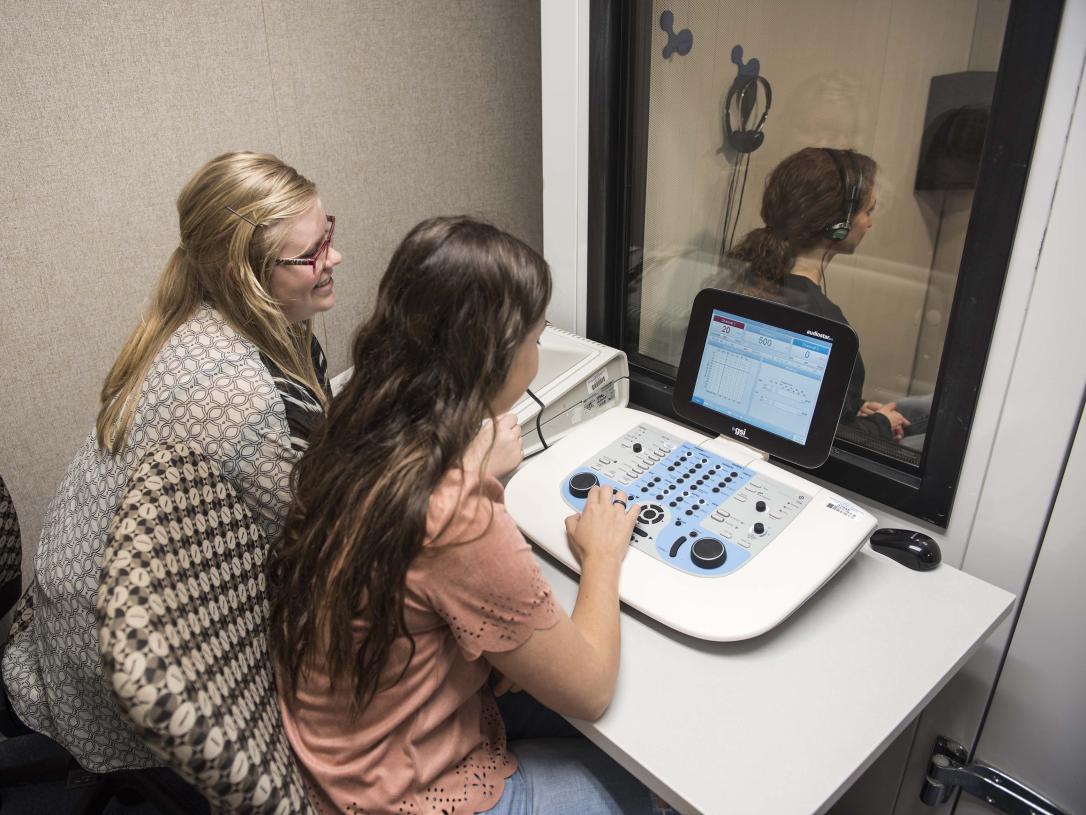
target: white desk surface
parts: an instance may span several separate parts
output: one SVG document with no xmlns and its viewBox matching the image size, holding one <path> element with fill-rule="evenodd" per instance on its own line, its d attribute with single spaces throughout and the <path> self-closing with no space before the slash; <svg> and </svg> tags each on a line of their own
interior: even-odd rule
<svg viewBox="0 0 1086 815">
<path fill-rule="evenodd" d="M 824 812 L 930 700 L 1009 611 L 1014 596 L 944 564 L 930 572 L 915 572 L 865 548 L 788 620 L 767 634 L 743 642 L 711 643 L 684 636 L 636 612 L 625 610 L 622 616 L 622 661 L 612 706 L 597 723 L 573 722 L 591 739 L 682 813 L 804 815 Z M 537 558 L 558 599 L 570 611 L 577 595 L 574 574 L 540 552 Z"/>
</svg>

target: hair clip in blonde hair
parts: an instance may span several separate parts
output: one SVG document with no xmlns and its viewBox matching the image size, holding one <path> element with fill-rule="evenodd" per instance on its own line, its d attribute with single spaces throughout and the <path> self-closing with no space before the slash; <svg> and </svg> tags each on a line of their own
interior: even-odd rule
<svg viewBox="0 0 1086 815">
<path fill-rule="evenodd" d="M 226 205 L 225 208 L 233 214 L 245 221 L 251 225 L 255 228 L 260 228 L 266 225 L 255 222 L 238 212 L 230 206 Z"/>
</svg>

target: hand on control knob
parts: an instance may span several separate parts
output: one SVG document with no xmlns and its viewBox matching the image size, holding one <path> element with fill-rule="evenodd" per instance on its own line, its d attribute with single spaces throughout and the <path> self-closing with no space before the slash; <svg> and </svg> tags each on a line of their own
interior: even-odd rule
<svg viewBox="0 0 1086 815">
<path fill-rule="evenodd" d="M 497 478 L 501 478 L 514 470 L 523 461 L 523 445 L 517 416 L 511 412 L 501 415 L 494 424 L 487 418 L 464 456 L 464 469 L 484 472 Z"/>
<path fill-rule="evenodd" d="M 587 561 L 599 562 L 604 566 L 616 568 L 625 557 L 640 508 L 639 504 L 629 502 L 624 492 L 613 492 L 609 485 L 593 487 L 587 496 L 583 512 L 566 518 L 566 529 L 570 547 L 583 569 Z"/>
</svg>

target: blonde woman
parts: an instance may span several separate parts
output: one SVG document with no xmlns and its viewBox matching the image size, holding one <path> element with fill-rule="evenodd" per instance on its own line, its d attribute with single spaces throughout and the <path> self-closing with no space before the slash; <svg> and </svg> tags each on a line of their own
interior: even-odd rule
<svg viewBox="0 0 1086 815">
<path fill-rule="evenodd" d="M 76 455 L 48 509 L 37 554 L 35 581 L 24 600 L 33 603 L 33 621 L 14 635 L 4 655 L 3 678 L 15 712 L 30 727 L 59 741 L 88 770 L 99 772 L 161 765 L 132 733 L 101 677 L 94 610 L 100 560 L 110 522 L 134 467 L 147 450 L 164 442 L 195 440 L 216 459 L 271 538 L 277 538 L 288 503 L 291 471 L 329 397 L 324 356 L 312 332 L 311 318 L 334 305 L 333 271 L 343 258 L 332 244 L 335 220 L 324 208 L 313 183 L 272 155 L 236 151 L 210 160 L 185 186 L 178 197 L 179 241 L 163 271 L 150 309 L 127 340 L 105 380 L 96 427 Z"/>
</svg>

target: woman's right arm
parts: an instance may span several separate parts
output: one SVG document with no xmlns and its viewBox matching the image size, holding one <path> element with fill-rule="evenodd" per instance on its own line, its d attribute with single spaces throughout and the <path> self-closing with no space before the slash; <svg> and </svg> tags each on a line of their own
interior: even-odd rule
<svg viewBox="0 0 1086 815">
<path fill-rule="evenodd" d="M 512 651 L 485 653 L 490 663 L 514 684 L 529 692 L 540 702 L 561 714 L 589 720 L 598 720 L 610 702 L 617 677 L 620 650 L 618 578 L 639 509 L 635 503 L 627 509 L 613 500 L 626 500 L 622 492 L 615 495 L 607 486 L 594 488 L 587 498 L 583 514 L 567 519 L 566 526 L 570 544 L 581 563 L 581 576 L 576 605 L 570 617 L 561 611 L 558 623 L 549 629 L 535 631 L 527 641 Z"/>
</svg>

